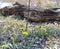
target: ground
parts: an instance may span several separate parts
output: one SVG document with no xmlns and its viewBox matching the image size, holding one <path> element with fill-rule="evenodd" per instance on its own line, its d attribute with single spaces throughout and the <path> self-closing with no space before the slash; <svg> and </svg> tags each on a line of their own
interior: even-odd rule
<svg viewBox="0 0 60 49">
<path fill-rule="evenodd" d="M 0 49 L 60 49 L 60 25 L 58 21 L 58 23 L 56 22 L 51 23 L 45 22 L 44 23 L 40 22 L 36 23 L 38 22 L 32 22 L 32 23 L 27 21 L 26 19 L 22 19 L 24 20 L 20 19 L 18 21 L 18 17 L 17 19 L 13 18 L 10 17 L 12 16 L 8 17 L 0 16 Z"/>
</svg>

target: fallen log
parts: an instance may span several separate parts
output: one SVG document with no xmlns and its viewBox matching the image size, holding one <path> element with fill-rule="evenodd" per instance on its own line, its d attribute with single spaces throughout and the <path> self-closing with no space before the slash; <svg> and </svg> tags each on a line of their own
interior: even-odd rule
<svg viewBox="0 0 60 49">
<path fill-rule="evenodd" d="M 25 10 L 24 5 L 19 4 L 15 3 L 17 4 L 13 4 L 13 7 L 9 6 L 3 7 L 5 8 L 0 9 L 1 14 L 5 16 L 14 15 L 12 14 L 16 15 L 20 15 L 23 16 L 24 15 L 23 11 Z"/>
<path fill-rule="evenodd" d="M 5 16 L 9 16 L 9 15 L 19 15 L 24 17 L 33 21 L 51 21 L 51 20 L 54 20 L 54 21 L 56 20 L 56 21 L 60 21 L 60 16 L 59 15 L 60 15 L 60 8 L 48 8 L 48 9 L 42 9 L 42 8 L 33 9 L 31 8 L 29 9 L 27 8 L 27 6 L 24 5 L 22 5 L 18 3 L 13 4 L 13 7 L 10 6 L 9 8 L 8 6 L 4 7 L 4 8 L 0 9 L 1 14 Z M 41 9 L 42 9 L 42 10 Z"/>
<path fill-rule="evenodd" d="M 24 17 L 25 17 L 31 20 L 36 21 L 60 21 L 60 15 L 59 17 L 60 13 L 60 12 L 56 12 L 55 13 L 55 9 L 54 11 L 53 11 L 49 9 L 45 9 L 44 11 L 40 11 L 32 10 L 29 11 L 29 15 L 28 16 L 28 11 L 25 11 L 24 13 Z M 56 10 L 56 11 L 57 11 L 58 7 Z M 54 9 L 56 8 L 51 8 Z"/>
</svg>

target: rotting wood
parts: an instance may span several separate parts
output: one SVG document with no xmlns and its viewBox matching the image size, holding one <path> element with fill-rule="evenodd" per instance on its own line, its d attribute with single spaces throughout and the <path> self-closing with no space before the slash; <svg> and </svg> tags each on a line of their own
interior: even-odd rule
<svg viewBox="0 0 60 49">
<path fill-rule="evenodd" d="M 60 8 L 55 8 L 43 9 L 41 11 L 41 8 L 34 9 L 32 8 L 28 9 L 27 6 L 19 4 L 20 3 L 16 3 L 12 5 L 14 6 L 12 7 L 5 7 L 1 9 L 0 8 L 0 13 L 1 11 L 2 15 L 6 16 L 13 15 L 19 15 L 24 17 L 33 21 L 48 21 L 53 20 L 60 21 L 60 17 L 59 14 L 60 16 L 60 11 L 57 10 L 60 9 Z M 28 14 L 28 10 L 29 12 L 29 17 Z"/>
</svg>

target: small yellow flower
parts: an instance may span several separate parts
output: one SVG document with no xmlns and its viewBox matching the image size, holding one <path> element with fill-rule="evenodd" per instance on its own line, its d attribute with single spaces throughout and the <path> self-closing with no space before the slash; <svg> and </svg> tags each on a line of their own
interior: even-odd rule
<svg viewBox="0 0 60 49">
<path fill-rule="evenodd" d="M 36 29 L 39 29 L 41 27 L 39 26 L 35 26 Z"/>
<path fill-rule="evenodd" d="M 46 33 L 46 28 L 42 28 L 42 31 L 43 29 Z"/>
<path fill-rule="evenodd" d="M 25 35 L 28 35 L 28 32 L 24 32 L 21 34 Z"/>
</svg>

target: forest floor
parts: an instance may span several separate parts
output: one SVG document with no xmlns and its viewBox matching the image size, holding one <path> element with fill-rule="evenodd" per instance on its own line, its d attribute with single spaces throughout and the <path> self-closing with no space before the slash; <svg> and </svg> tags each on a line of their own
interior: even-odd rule
<svg viewBox="0 0 60 49">
<path fill-rule="evenodd" d="M 26 21 L 28 20 L 24 19 L 22 20 L 21 18 L 19 21 L 17 17 L 17 19 L 13 18 L 10 17 L 12 16 L 8 17 L 0 16 L 0 49 L 60 49 L 60 23 L 59 25 L 60 22 L 56 23 L 58 22 L 48 23 L 50 22 L 43 22 L 45 23 L 40 22 L 36 23 L 38 22 L 31 22 L 33 23 Z"/>
</svg>

